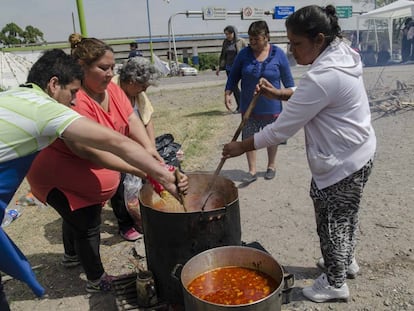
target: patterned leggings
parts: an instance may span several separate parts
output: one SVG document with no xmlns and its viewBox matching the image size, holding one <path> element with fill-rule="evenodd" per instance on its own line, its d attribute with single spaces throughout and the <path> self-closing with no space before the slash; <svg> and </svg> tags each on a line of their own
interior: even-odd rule
<svg viewBox="0 0 414 311">
<path fill-rule="evenodd" d="M 324 259 L 328 280 L 331 286 L 340 287 L 344 284 L 348 268 L 352 261 L 356 244 L 356 232 L 358 225 L 358 214 L 360 201 L 364 187 L 372 170 L 374 160 L 370 160 L 363 168 L 335 184 L 321 190 L 317 188 L 313 179 L 311 183 L 310 195 L 313 200 L 318 234 L 320 239 L 320 246 L 322 255 Z"/>
</svg>

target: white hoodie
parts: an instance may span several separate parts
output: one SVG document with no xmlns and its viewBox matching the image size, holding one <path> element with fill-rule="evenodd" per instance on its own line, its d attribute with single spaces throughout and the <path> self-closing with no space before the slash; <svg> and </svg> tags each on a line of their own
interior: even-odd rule
<svg viewBox="0 0 414 311">
<path fill-rule="evenodd" d="M 278 144 L 292 136 L 304 126 L 307 156 L 312 176 L 318 188 L 322 189 L 334 184 L 362 168 L 374 155 L 376 148 L 376 139 L 374 130 L 371 124 L 371 116 L 369 104 L 362 77 L 362 63 L 359 55 L 341 40 L 335 40 L 321 53 L 301 79 L 294 93 L 284 107 L 283 111 L 276 121 L 254 135 L 254 144 L 256 149 Z"/>
</svg>

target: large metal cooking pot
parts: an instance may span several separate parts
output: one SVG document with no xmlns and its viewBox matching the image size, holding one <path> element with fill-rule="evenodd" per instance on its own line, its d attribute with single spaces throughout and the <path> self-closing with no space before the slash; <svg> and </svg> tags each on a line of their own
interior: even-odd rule
<svg viewBox="0 0 414 311">
<path fill-rule="evenodd" d="M 209 186 L 213 175 L 206 173 L 188 173 L 189 183 L 189 191 L 185 198 L 186 212 L 165 212 L 153 208 L 154 189 L 147 183 L 140 191 L 141 212 L 144 234 L 144 239 L 148 269 L 153 273 L 157 290 L 158 297 L 170 303 L 184 305 L 183 294 L 177 268 L 184 265 L 190 258 L 208 249 L 220 246 L 231 245 L 241 245 L 241 228 L 237 189 L 232 181 L 221 176 L 218 176 L 212 189 L 212 194 L 208 199 L 204 212 L 200 209 L 209 191 Z"/>
<path fill-rule="evenodd" d="M 283 269 L 274 258 L 267 253 L 251 247 L 241 246 L 223 246 L 204 251 L 190 259 L 184 266 L 181 273 L 181 279 L 184 296 L 185 310 L 198 311 L 219 311 L 233 309 L 248 311 L 280 311 L 282 303 L 282 291 L 284 283 L 284 276 Z M 192 294 L 187 287 L 195 278 L 204 273 L 211 270 L 222 267 L 227 267 L 234 266 L 253 269 L 266 273 L 276 281 L 277 287 L 275 291 L 265 298 L 249 304 L 237 305 L 225 305 L 217 304 L 202 300 Z"/>
</svg>

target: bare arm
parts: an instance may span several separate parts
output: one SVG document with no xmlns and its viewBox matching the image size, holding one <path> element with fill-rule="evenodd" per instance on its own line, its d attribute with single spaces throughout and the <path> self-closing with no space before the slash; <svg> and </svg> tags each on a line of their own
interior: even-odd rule
<svg viewBox="0 0 414 311">
<path fill-rule="evenodd" d="M 133 166 L 149 174 L 163 185 L 165 189 L 174 195 L 178 198 L 177 189 L 175 183 L 176 179 L 173 173 L 167 170 L 141 146 L 127 137 L 108 128 L 102 126 L 86 118 L 79 118 L 74 121 L 67 127 L 62 135 L 63 138 L 70 141 L 76 141 L 94 148 L 110 152 L 115 154 Z M 185 193 L 188 189 L 188 177 L 184 175 L 178 184 L 180 191 Z"/>
<path fill-rule="evenodd" d="M 129 117 L 129 128 L 130 132 L 129 134 L 130 138 L 142 145 L 143 147 L 159 161 L 163 161 L 162 157 L 158 153 L 155 147 L 155 137 L 152 141 L 147 133 L 147 131 L 143 123 L 139 117 L 133 112 Z"/>
<path fill-rule="evenodd" d="M 153 147 L 156 148 L 155 141 L 155 131 L 154 124 L 152 120 L 150 120 L 145 127 L 147 134 L 152 143 Z"/>
<path fill-rule="evenodd" d="M 129 164 L 119 157 L 112 153 L 89 147 L 83 144 L 72 141 L 65 140 L 64 142 L 71 151 L 75 154 L 81 158 L 86 159 L 105 168 L 120 172 L 132 174 L 142 178 L 146 178 L 146 173 Z"/>
<path fill-rule="evenodd" d="M 255 150 L 254 145 L 254 136 L 252 136 L 248 138 L 241 141 L 235 141 L 224 145 L 222 153 L 223 158 L 229 158 L 238 156 L 246 152 L 250 151 Z"/>
<path fill-rule="evenodd" d="M 261 92 L 261 94 L 271 99 L 276 99 L 284 101 L 288 100 L 290 98 L 294 91 L 292 88 L 278 89 L 274 87 L 271 83 L 264 78 L 261 78 L 259 82 L 256 87 L 256 93 Z"/>
<path fill-rule="evenodd" d="M 230 90 L 226 90 L 224 96 L 225 106 L 227 110 L 231 111 L 232 103 L 232 96 L 233 92 Z"/>
</svg>

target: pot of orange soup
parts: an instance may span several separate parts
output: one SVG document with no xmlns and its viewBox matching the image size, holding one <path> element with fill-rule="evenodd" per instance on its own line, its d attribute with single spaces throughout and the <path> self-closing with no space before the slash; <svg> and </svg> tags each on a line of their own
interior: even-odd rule
<svg viewBox="0 0 414 311">
<path fill-rule="evenodd" d="M 230 309 L 260 311 L 280 311 L 282 303 L 282 292 L 284 280 L 284 274 L 283 269 L 274 258 L 265 252 L 254 248 L 243 246 L 224 246 L 207 250 L 191 258 L 184 266 L 181 273 L 181 281 L 183 287 L 185 310 L 198 311 L 217 311 Z"/>
</svg>

